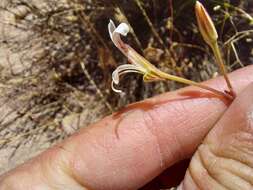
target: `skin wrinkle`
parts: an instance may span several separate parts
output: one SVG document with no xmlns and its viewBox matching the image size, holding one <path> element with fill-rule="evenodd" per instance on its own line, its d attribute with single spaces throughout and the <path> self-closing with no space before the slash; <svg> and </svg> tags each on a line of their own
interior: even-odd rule
<svg viewBox="0 0 253 190">
<path fill-rule="evenodd" d="M 242 177 L 241 175 L 230 169 L 226 169 L 222 168 L 223 169 L 225 170 L 222 172 L 227 173 L 228 177 L 231 176 L 231 178 L 235 179 L 231 181 L 235 182 L 235 180 L 237 184 L 238 182 L 237 186 L 238 184 L 242 185 L 242 183 L 244 187 L 242 187 L 239 189 L 244 189 L 246 190 L 247 187 L 250 190 L 253 188 L 252 183 L 247 179 Z M 230 187 L 229 189 L 234 187 L 230 185 L 229 186 Z M 238 188 L 236 189 L 234 190 L 237 190 Z"/>
<path fill-rule="evenodd" d="M 189 122 L 192 123 L 191 119 L 190 117 L 188 122 L 187 119 L 182 117 L 182 113 L 187 113 L 187 106 L 184 105 L 186 104 L 188 104 L 184 101 L 181 102 L 176 102 L 175 104 L 171 104 L 168 108 L 168 106 L 164 106 L 163 109 L 166 111 L 167 115 L 172 115 L 173 118 L 176 118 L 176 120 L 171 119 L 173 120 L 172 121 L 175 121 L 175 125 L 173 122 L 168 126 L 171 127 L 184 128 L 185 124 Z M 188 150 L 186 149 L 185 149 L 182 142 L 181 142 L 179 137 L 177 133 L 174 133 L 174 130 L 169 131 L 172 133 L 173 139 L 173 146 L 176 147 L 177 152 L 172 155 L 172 158 L 176 156 L 179 160 L 183 159 L 185 154 L 185 150 Z M 171 150 L 171 145 L 169 145 L 167 150 Z"/>
<path fill-rule="evenodd" d="M 186 124 L 187 123 L 188 123 L 187 119 L 192 119 L 190 118 L 186 118 L 182 117 L 182 113 L 187 113 L 188 111 L 187 107 L 187 103 L 183 102 L 182 103 L 180 102 L 176 102 L 178 103 L 173 106 L 171 106 L 167 108 L 167 113 L 169 114 L 173 113 L 171 114 L 175 117 L 173 118 L 177 118 L 176 123 L 177 123 L 177 127 L 180 128 Z M 191 100 L 192 102 L 195 100 Z"/>
<path fill-rule="evenodd" d="M 74 182 L 72 183 L 76 183 L 77 186 L 81 186 L 79 188 L 83 190 L 92 190 L 85 185 L 83 181 L 79 181 L 74 174 L 72 170 L 68 166 L 72 165 L 71 164 L 71 159 L 67 159 L 70 157 L 71 151 L 67 151 L 65 148 L 60 145 L 59 145 L 54 148 L 59 148 L 59 157 L 62 167 L 59 167 L 59 171 L 60 169 L 66 176 L 68 178 Z M 64 153 L 64 157 L 63 155 Z M 67 155 L 68 154 L 70 155 Z"/>
<path fill-rule="evenodd" d="M 120 140 L 120 136 L 116 137 L 114 133 L 109 134 L 111 135 L 106 134 L 108 135 L 103 135 L 102 137 L 102 141 L 99 139 L 98 138 L 96 143 L 99 147 L 97 148 L 102 148 L 102 152 L 103 151 L 107 154 L 109 154 L 114 151 L 113 150 L 117 144 L 121 139 Z M 123 123 L 125 119 L 125 115 L 122 120 Z M 134 112 L 132 113 L 128 113 L 131 114 L 135 114 Z"/>
<path fill-rule="evenodd" d="M 175 122 L 176 125 L 173 124 L 173 122 L 168 125 L 167 127 L 172 127 L 170 128 L 177 126 L 175 127 L 180 128 L 184 125 L 182 123 L 183 119 L 180 119 L 181 115 L 179 114 L 181 109 L 181 113 L 184 111 L 185 107 L 183 102 L 175 102 L 175 104 L 170 104 L 170 106 L 161 106 L 160 110 L 161 109 L 164 110 L 167 114 L 165 115 L 171 115 L 175 118 L 177 118 L 177 120 Z M 179 138 L 177 133 L 173 132 L 176 130 L 170 130 L 171 135 L 173 138 L 173 145 L 177 151 L 173 153 L 172 151 L 170 154 L 173 161 L 176 156 L 180 161 L 182 159 L 184 154 L 183 149 L 182 143 L 180 142 L 180 138 Z M 171 150 L 171 145 L 169 145 L 167 150 Z M 156 115 L 159 116 L 159 113 Z"/>
<path fill-rule="evenodd" d="M 252 190 L 252 187 L 250 183 L 239 176 L 235 175 L 231 172 L 227 170 L 223 170 L 222 173 L 217 173 L 219 174 L 216 178 L 220 183 L 224 184 L 225 187 L 229 190 L 236 190 L 240 189 L 247 190 Z"/>
<path fill-rule="evenodd" d="M 229 167 L 225 167 L 226 171 L 230 172 L 232 175 L 236 176 L 249 183 L 252 187 L 253 189 L 253 185 L 252 180 L 251 182 L 248 178 L 247 180 L 246 177 L 242 176 L 241 172 L 239 175 L 236 171 L 233 170 Z M 236 164 L 242 164 L 239 162 L 235 162 L 237 163 L 233 163 Z M 251 172 L 253 172 L 253 170 L 251 169 L 253 168 L 249 168 L 252 170 Z M 243 165 L 244 168 L 246 165 Z"/>
<path fill-rule="evenodd" d="M 9 178 L 6 178 L 0 183 L 1 187 L 0 186 L 1 189 L 4 188 L 4 190 L 11 190 L 9 189 L 17 190 L 22 189 L 33 190 L 31 189 L 37 190 L 41 190 L 42 188 L 46 190 L 50 190 L 52 189 L 49 184 L 43 182 L 49 182 L 46 180 L 43 181 L 39 180 L 39 181 L 37 180 L 43 178 L 42 165 L 41 163 L 38 163 L 39 159 L 35 159 L 37 160 L 30 161 L 17 171 L 16 176 L 12 176 L 11 173 L 7 174 L 8 176 L 9 174 Z M 33 181 L 29 183 L 30 179 L 30 173 L 33 173 Z M 33 165 L 33 167 L 29 169 L 29 165 Z M 19 179 L 19 183 L 15 182 L 18 180 L 16 179 Z M 36 188 L 36 189 L 34 188 L 35 186 Z"/>
<path fill-rule="evenodd" d="M 253 163 L 252 161 L 247 159 L 249 155 L 249 152 L 248 151 L 243 149 L 240 146 L 236 145 L 238 146 L 234 146 L 229 150 L 233 150 L 233 152 L 231 153 L 235 153 L 233 154 L 228 154 L 228 156 L 232 156 L 233 159 L 241 161 L 241 162 L 250 166 L 253 167 Z M 238 153 L 240 153 L 240 157 L 234 157 L 234 155 L 236 153 L 240 152 Z"/>
<path fill-rule="evenodd" d="M 245 152 L 243 148 L 242 150 L 241 144 L 242 145 L 240 141 L 239 141 L 235 138 L 230 138 L 230 140 L 229 142 L 225 142 L 221 141 L 219 144 L 219 145 L 218 149 L 215 148 L 216 144 L 214 147 L 211 143 L 211 142 L 206 141 L 206 143 L 208 143 L 211 148 L 210 149 L 213 153 L 214 154 L 220 157 L 228 158 L 228 157 L 234 160 L 238 160 L 237 161 L 249 166 L 253 167 L 253 162 L 247 159 L 248 157 L 248 151 Z M 230 144 L 230 146 L 227 146 L 227 144 Z M 239 154 L 235 154 L 239 152 L 241 153 Z"/>
<path fill-rule="evenodd" d="M 191 163 L 187 171 L 188 172 L 190 177 L 195 185 L 196 185 L 198 189 L 201 189 L 201 185 L 198 183 L 197 176 L 194 175 L 195 172 L 192 171 L 193 169 L 194 166 L 195 168 L 194 163 Z M 194 158 L 192 159 L 197 159 L 195 158 Z"/>
<path fill-rule="evenodd" d="M 145 176 L 140 176 L 140 170 L 143 166 L 143 165 L 142 161 L 138 161 L 140 162 L 135 163 L 135 165 L 131 166 L 133 172 L 132 173 L 132 178 L 139 177 L 145 178 Z M 135 152 L 139 152 L 141 154 L 142 151 L 143 153 L 143 149 L 141 144 L 140 146 L 137 147 Z M 120 176 L 122 173 L 122 172 L 120 169 L 118 171 Z M 129 155 L 127 156 L 130 158 L 133 156 Z M 125 158 L 126 160 L 126 157 Z"/>
<path fill-rule="evenodd" d="M 203 167 L 207 173 L 210 178 L 214 181 L 221 186 L 226 189 L 226 186 L 221 182 L 223 181 L 218 180 L 216 176 L 212 174 L 212 172 L 210 171 L 210 167 L 211 168 L 216 164 L 217 160 L 218 159 L 213 160 L 212 158 L 212 161 L 210 165 L 211 166 L 207 166 L 207 165 L 204 160 L 203 155 L 202 156 L 200 149 L 201 151 L 201 146 L 203 146 L 202 144 L 196 153 L 198 156 L 200 163 Z"/>
<path fill-rule="evenodd" d="M 138 123 L 133 124 L 135 125 L 134 130 L 137 130 L 135 131 L 139 136 L 139 134 L 143 135 L 144 130 L 145 132 L 145 134 L 149 136 L 146 138 L 150 140 L 150 137 L 154 137 L 155 138 L 151 138 L 153 143 L 151 143 L 155 145 L 155 154 L 153 155 L 157 155 L 160 157 L 157 160 L 163 159 L 163 156 L 159 154 L 157 154 L 157 149 L 159 149 L 158 152 L 160 149 L 160 144 L 158 148 L 157 145 L 158 144 L 160 143 L 156 141 L 158 140 L 156 133 L 155 134 L 154 130 L 153 120 L 146 121 L 146 114 L 143 114 L 148 112 L 150 111 L 144 112 L 139 110 L 140 113 L 141 111 L 141 116 L 139 118 Z M 139 172 L 135 166 L 136 175 L 139 176 Z M 145 179 L 145 176 L 141 177 Z M 147 117 L 150 119 L 152 118 Z M 135 114 L 134 112 L 133 114 Z"/>
<path fill-rule="evenodd" d="M 253 124 L 253 105 L 252 105 L 248 112 L 247 117 L 247 121 L 249 128 L 252 128 Z"/>
<path fill-rule="evenodd" d="M 165 157 L 163 153 L 162 154 L 162 150 L 158 135 L 156 131 L 157 130 L 155 126 L 160 127 L 159 123 L 158 121 L 158 126 L 156 122 L 153 121 L 159 120 L 159 115 L 160 114 L 154 115 L 158 117 L 155 117 L 155 120 L 153 114 L 156 113 L 156 109 L 151 110 L 146 112 L 143 112 L 143 117 L 144 125 L 154 138 L 155 139 L 155 143 L 157 148 L 157 152 L 159 156 L 161 170 L 165 168 L 165 161 L 164 157 Z"/>
<path fill-rule="evenodd" d="M 223 164 L 220 164 L 221 161 L 219 157 L 214 154 L 213 153 L 208 146 L 209 145 L 201 145 L 201 146 L 198 150 L 198 152 L 200 156 L 202 164 L 206 169 L 211 177 L 219 183 L 225 187 L 232 190 L 233 188 L 234 190 L 233 186 L 226 184 L 224 184 L 224 181 L 222 177 L 223 175 L 224 177 L 227 172 L 227 175 L 231 174 L 233 178 L 237 178 L 239 179 L 235 181 L 237 181 L 241 180 L 242 184 L 244 183 L 244 189 L 246 190 L 245 186 L 249 187 L 251 184 L 247 181 L 249 180 L 245 180 L 238 175 L 234 174 L 234 172 L 230 172 L 231 169 L 228 169 L 227 171 L 226 167 L 222 167 L 225 165 L 225 161 L 229 159 L 227 158 L 222 158 L 224 159 Z M 243 187 L 239 188 L 242 189 L 242 188 Z"/>
<path fill-rule="evenodd" d="M 199 150 L 196 153 L 198 159 L 200 163 L 200 165 L 205 172 L 206 176 L 202 178 L 201 179 L 202 175 L 200 178 L 200 180 L 204 180 L 206 177 L 210 178 L 206 181 L 211 184 L 211 188 L 210 190 L 214 189 L 213 188 L 213 187 L 223 189 L 225 189 L 223 190 L 227 189 L 225 185 L 223 183 L 216 179 L 217 178 L 213 175 L 211 173 L 209 169 L 210 168 L 214 165 L 216 164 L 217 160 L 212 160 L 212 163 L 210 167 L 207 167 Z M 203 185 L 201 189 L 204 189 Z"/>
<path fill-rule="evenodd" d="M 65 156 L 61 156 L 61 152 L 60 153 L 58 149 L 57 159 L 55 159 L 54 154 L 52 154 L 46 157 L 47 158 L 40 157 L 36 160 L 40 173 L 41 179 L 45 182 L 42 184 L 47 184 L 49 189 L 52 190 L 62 189 L 62 187 L 66 187 L 66 181 L 68 181 L 68 184 L 72 184 L 73 190 L 75 189 L 82 190 L 80 189 L 85 190 L 85 185 L 81 184 L 72 176 L 70 171 L 67 166 L 66 159 L 66 152 L 64 152 Z M 56 181 L 51 180 L 55 178 L 53 176 L 59 176 Z M 42 163 L 42 159 L 47 159 L 47 161 Z M 48 176 L 52 176 L 52 177 L 48 177 Z M 60 150 L 62 151 L 63 149 Z"/>
<path fill-rule="evenodd" d="M 184 124 L 184 120 L 185 118 L 180 119 L 182 114 L 180 113 L 185 113 L 188 111 L 186 106 L 183 105 L 188 103 L 187 99 L 186 101 L 181 101 L 169 102 L 166 104 L 161 105 L 161 106 L 147 112 L 146 113 L 147 117 L 149 117 L 151 121 L 156 121 L 155 123 L 153 122 L 154 123 L 148 121 L 146 122 L 149 127 L 151 124 L 153 125 L 151 126 L 153 134 L 155 134 L 157 139 L 161 139 L 157 141 L 161 141 L 164 135 L 165 134 L 161 133 L 162 136 L 159 135 L 159 133 L 154 133 L 153 131 L 158 130 L 157 127 L 154 128 L 153 126 L 160 126 L 162 122 L 162 119 L 160 115 L 167 115 L 170 119 L 170 115 L 173 119 L 170 120 L 170 122 L 167 127 L 171 128 L 175 126 L 178 128 L 183 128 Z M 178 152 L 174 152 L 171 148 L 171 144 L 170 143 L 168 147 L 164 154 L 168 155 L 164 157 L 168 158 L 169 157 L 171 159 L 164 159 L 169 161 L 170 162 L 176 157 L 179 159 L 183 158 L 183 155 L 185 155 L 185 153 L 183 153 L 183 149 L 182 144 L 180 141 L 177 133 L 173 134 L 175 130 L 170 130 L 170 134 L 169 136 L 174 138 L 171 141 L 173 142 L 173 146 L 177 151 Z M 161 142 L 160 144 L 159 142 L 160 146 L 161 148 Z M 186 122 L 190 122 L 192 121 L 188 121 Z M 165 113 L 163 114 L 160 113 Z M 163 150 L 165 149 L 164 147 Z"/>
<path fill-rule="evenodd" d="M 152 118 L 153 118 L 153 121 L 158 119 L 160 116 L 161 112 L 166 112 L 168 116 L 172 114 L 173 118 L 177 118 L 177 120 L 173 120 L 173 119 L 170 121 L 175 121 L 175 125 L 173 122 L 169 123 L 167 127 L 173 127 L 176 125 L 177 128 L 180 128 L 184 123 L 183 119 L 180 119 L 181 115 L 180 113 L 184 112 L 184 109 L 186 113 L 186 107 L 185 107 L 183 102 L 177 101 L 178 102 L 168 103 L 171 106 L 166 105 L 166 104 L 161 106 L 158 108 L 150 111 L 148 115 Z M 170 154 L 169 154 L 172 160 L 174 160 L 173 158 L 177 157 L 180 161 L 184 154 L 183 152 L 183 148 L 182 143 L 181 143 L 177 133 L 174 133 L 174 130 L 170 130 L 171 135 L 173 138 L 173 147 L 176 147 L 177 152 L 172 152 L 171 150 L 171 146 L 170 144 L 166 150 L 170 151 Z M 159 139 L 159 133 L 156 133 L 157 139 Z M 155 125 L 160 126 L 159 122 Z M 160 111 L 163 110 L 165 111 Z M 162 159 L 165 160 L 167 159 Z M 159 112 L 158 110 L 159 108 Z"/>
<path fill-rule="evenodd" d="M 200 117 L 199 116 L 198 121 L 201 125 L 203 122 L 203 124 L 211 118 L 215 118 L 213 117 L 217 115 L 218 112 L 219 114 L 219 111 L 217 110 L 215 110 L 207 116 L 205 117 Z M 217 122 L 219 119 L 218 117 Z M 212 129 L 211 127 L 210 130 Z"/>
<path fill-rule="evenodd" d="M 253 149 L 248 147 L 253 147 L 253 134 L 250 132 L 242 132 L 235 134 L 233 139 L 235 139 L 233 143 L 230 144 L 234 145 L 237 148 L 241 150 L 243 152 L 250 155 L 252 158 L 253 156 Z"/>
<path fill-rule="evenodd" d="M 183 105 L 185 104 L 189 104 L 186 102 L 180 103 L 182 109 L 178 109 L 180 106 L 176 105 L 173 107 L 177 107 L 178 113 L 178 114 L 175 115 L 175 118 L 177 118 L 177 122 L 176 125 L 179 129 L 181 125 L 182 127 L 189 123 L 192 123 L 192 128 L 189 129 L 191 130 L 186 129 L 185 134 L 186 135 L 189 133 L 194 133 L 199 131 L 199 128 L 194 126 L 195 122 L 197 124 L 202 124 L 203 122 L 203 127 L 206 120 L 207 122 L 211 117 L 212 119 L 212 114 L 214 115 L 219 112 L 218 111 L 217 109 L 215 112 L 207 113 L 209 114 L 202 112 L 204 113 L 196 113 L 194 107 L 199 108 L 202 104 L 204 107 L 206 103 L 219 102 L 215 99 L 210 99 L 202 98 L 204 99 L 194 101 L 195 100 L 191 100 L 191 102 L 193 102 L 193 105 L 191 105 L 191 109 L 190 109 L 186 106 Z M 185 119 L 184 117 L 181 122 L 180 120 L 180 116 L 181 118 L 182 113 L 188 113 L 196 119 L 194 120 L 193 121 L 191 117 Z M 182 146 L 183 143 L 180 143 L 178 139 L 178 141 L 177 142 L 182 145 L 181 146 L 180 150 L 186 150 L 188 149 Z M 170 108 L 166 110 L 168 111 L 168 114 L 172 112 Z M 218 117 L 214 123 L 217 121 L 218 121 L 219 117 Z M 193 116 L 197 115 L 198 114 L 197 118 Z M 175 134 L 176 137 L 179 134 Z M 180 134 L 181 136 L 184 134 Z M 202 114 L 204 115 L 199 115 Z M 200 125 L 195 125 L 198 126 Z M 191 155 L 190 153 L 189 156 Z"/>
<path fill-rule="evenodd" d="M 253 172 L 253 168 L 250 167 L 246 164 L 241 161 L 241 160 L 225 157 L 221 155 L 215 155 L 217 154 L 213 151 L 211 150 L 213 149 L 209 149 L 212 154 L 213 155 L 220 158 L 225 160 L 229 160 L 235 162 L 235 164 L 239 164 L 242 166 L 239 168 L 245 167 L 249 170 L 252 170 L 252 176 L 251 174 L 252 180 L 252 181 L 249 182 L 253 185 Z M 236 172 L 234 171 L 232 171 L 231 168 L 232 167 L 230 167 L 226 168 L 226 169 L 231 171 L 232 172 Z M 249 180 L 245 178 L 243 178 L 246 180 Z M 239 170 L 235 170 L 237 171 Z"/>
<path fill-rule="evenodd" d="M 78 184 L 84 188 L 84 190 L 90 190 L 92 189 L 88 188 L 86 184 L 81 180 L 79 180 L 78 176 L 75 175 L 75 173 L 72 168 L 74 168 L 74 165 L 77 163 L 74 163 L 74 159 L 72 159 L 72 156 L 75 155 L 75 157 L 78 157 L 78 154 L 76 155 L 73 148 L 72 150 L 71 147 L 67 147 L 64 143 L 61 143 L 56 145 L 52 148 L 51 147 L 52 151 L 54 148 L 56 153 L 57 151 L 57 155 L 56 157 L 61 160 L 59 161 L 62 163 L 63 167 L 60 168 L 61 170 Z M 70 138 L 74 138 L 77 134 L 73 134 Z M 85 131 L 88 133 L 88 130 Z"/>
<path fill-rule="evenodd" d="M 247 128 L 249 128 L 249 129 L 252 133 L 253 129 L 253 104 L 248 111 L 247 116 Z"/>
<path fill-rule="evenodd" d="M 92 172 L 92 168 L 89 167 L 89 164 L 86 164 L 86 162 L 80 162 L 80 160 L 82 160 L 81 154 L 72 154 L 72 158 L 70 158 L 71 162 L 70 169 L 75 177 L 76 180 L 83 185 L 85 184 L 86 187 L 88 187 L 89 190 L 91 189 L 84 181 L 80 176 L 77 172 L 79 168 L 83 168 L 81 169 L 85 171 L 91 170 Z M 97 151 L 96 150 L 92 148 L 95 146 L 95 143 L 91 143 L 94 145 L 92 147 L 88 147 L 91 148 L 88 150 L 94 150 L 93 152 Z M 74 153 L 75 152 L 79 152 L 75 150 L 75 147 L 71 147 L 68 149 L 72 149 Z M 76 144 L 77 146 L 81 143 L 81 139 L 80 138 L 80 142 L 79 144 L 79 140 Z M 85 131 L 87 132 L 86 135 L 89 135 L 90 133 L 89 131 Z"/>
<path fill-rule="evenodd" d="M 192 177 L 189 170 L 187 170 L 185 175 L 185 179 L 183 181 L 180 185 L 180 186 L 182 189 L 183 190 L 188 190 L 186 189 L 188 185 L 189 186 L 191 187 L 191 190 L 200 190 L 199 186 L 197 186 L 197 185 L 192 178 Z M 192 188 L 194 185 L 194 189 Z"/>
<path fill-rule="evenodd" d="M 191 113 L 191 117 L 185 119 L 185 118 L 180 119 L 182 120 L 181 125 L 185 125 L 189 122 L 193 122 L 192 119 L 193 118 L 195 118 L 194 122 L 199 123 L 201 123 L 202 120 L 206 118 L 204 117 L 200 117 L 200 114 L 194 111 L 196 107 L 197 108 L 201 106 L 201 105 L 205 105 L 207 103 L 211 102 L 211 101 L 207 99 L 195 100 L 193 98 L 191 108 L 189 108 L 183 104 L 182 103 L 182 108 L 181 112 L 178 112 L 178 114 L 180 118 L 180 113 L 184 113 L 182 112 L 188 113 L 186 112 Z"/>
<path fill-rule="evenodd" d="M 224 170 L 228 171 L 236 176 L 237 176 L 246 181 L 252 185 L 253 185 L 253 168 L 249 167 L 249 166 L 244 164 L 237 160 L 234 160 L 230 158 L 222 157 L 216 155 L 212 152 L 210 148 L 208 150 L 212 155 L 213 156 L 218 158 L 219 160 L 220 158 L 220 162 L 228 162 L 230 163 L 229 167 L 225 164 L 226 165 L 219 164 L 220 168 L 224 169 Z M 244 176 L 242 172 L 244 171 L 246 170 L 250 173 L 251 171 L 252 175 L 251 176 L 252 180 L 248 179 L 250 178 L 244 177 Z M 240 167 L 238 166 L 239 170 L 231 167 L 235 166 L 234 165 L 240 165 Z M 243 171 L 241 170 L 244 169 Z M 245 175 L 247 175 L 246 173 Z"/>
</svg>

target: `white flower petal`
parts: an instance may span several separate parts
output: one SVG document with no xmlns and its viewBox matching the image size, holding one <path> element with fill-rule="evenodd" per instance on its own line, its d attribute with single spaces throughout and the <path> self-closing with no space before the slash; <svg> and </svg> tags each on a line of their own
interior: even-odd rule
<svg viewBox="0 0 253 190">
<path fill-rule="evenodd" d="M 113 41 L 113 34 L 116 28 L 115 24 L 114 23 L 111 19 L 108 25 L 108 28 L 111 40 Z"/>
<path fill-rule="evenodd" d="M 114 44 L 122 53 L 126 55 L 127 49 L 127 44 L 124 43 L 121 39 L 121 35 L 126 36 L 128 33 L 130 29 L 129 28 L 127 24 L 125 23 L 121 23 L 117 28 L 115 25 L 113 21 L 111 19 L 108 25 L 108 28 L 111 40 L 112 40 Z"/>
<path fill-rule="evenodd" d="M 125 23 L 121 23 L 115 30 L 114 32 L 117 33 L 122 34 L 120 35 L 126 36 L 129 32 L 130 31 L 129 26 Z"/>
<path fill-rule="evenodd" d="M 129 32 L 129 26 L 125 23 L 121 23 L 117 28 L 115 25 L 111 19 L 108 25 L 108 27 L 110 37 L 114 44 L 128 59 L 131 64 L 127 64 L 121 65 L 114 70 L 112 74 L 112 82 L 111 84 L 112 90 L 118 93 L 122 93 L 122 91 L 115 88 L 115 85 L 118 85 L 120 81 L 120 76 L 127 73 L 138 73 L 144 75 L 144 78 L 149 79 L 151 80 L 149 81 L 155 80 L 155 75 L 151 73 L 153 72 L 151 71 L 156 72 L 157 70 L 155 66 L 154 66 L 127 44 L 124 43 L 121 39 L 121 35 L 126 36 Z"/>
</svg>

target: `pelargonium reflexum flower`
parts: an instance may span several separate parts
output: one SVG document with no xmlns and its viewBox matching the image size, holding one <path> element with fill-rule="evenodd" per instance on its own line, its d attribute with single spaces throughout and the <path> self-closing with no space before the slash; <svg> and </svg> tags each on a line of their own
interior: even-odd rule
<svg viewBox="0 0 253 190">
<path fill-rule="evenodd" d="M 218 37 L 217 31 L 212 20 L 210 16 L 202 4 L 198 1 L 197 1 L 195 6 L 195 10 L 198 24 L 200 31 L 206 43 L 211 46 L 217 41 Z"/>
<path fill-rule="evenodd" d="M 124 23 L 121 23 L 117 28 L 111 19 L 108 25 L 108 27 L 110 37 L 114 44 L 128 59 L 131 64 L 123 64 L 116 68 L 112 75 L 112 89 L 116 92 L 121 93 L 122 91 L 115 88 L 114 84 L 118 85 L 119 83 L 120 77 L 122 74 L 131 73 L 136 73 L 143 74 L 143 77 L 144 81 L 150 81 L 163 80 L 159 75 L 160 71 L 143 57 L 127 44 L 122 41 L 120 35 L 126 36 L 130 30 L 128 25 Z"/>
<path fill-rule="evenodd" d="M 112 90 L 118 93 L 122 93 L 122 91 L 115 88 L 114 85 L 119 85 L 120 76 L 127 73 L 138 73 L 143 75 L 143 80 L 147 82 L 153 81 L 170 80 L 179 82 L 185 84 L 196 86 L 203 89 L 210 91 L 221 97 L 225 97 L 231 100 L 231 96 L 222 92 L 205 85 L 186 79 L 173 75 L 164 72 L 160 70 L 153 65 L 147 60 L 127 44 L 122 41 L 120 35 L 126 36 L 129 32 L 129 28 L 127 24 L 121 23 L 117 28 L 114 24 L 110 19 L 108 26 L 110 37 L 114 44 L 128 59 L 131 64 L 125 64 L 118 66 L 112 74 Z"/>
</svg>

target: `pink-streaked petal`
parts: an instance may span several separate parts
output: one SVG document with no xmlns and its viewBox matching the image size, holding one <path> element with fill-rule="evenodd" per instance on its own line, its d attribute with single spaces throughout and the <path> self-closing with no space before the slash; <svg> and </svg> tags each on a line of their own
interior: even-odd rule
<svg viewBox="0 0 253 190">
<path fill-rule="evenodd" d="M 116 28 L 116 27 L 114 23 L 111 19 L 108 25 L 108 29 L 111 40 L 113 41 L 113 34 Z"/>
<path fill-rule="evenodd" d="M 111 39 L 116 47 L 117 47 L 125 56 L 128 50 L 127 51 L 127 47 L 126 44 L 122 41 L 120 35 L 126 36 L 129 31 L 129 28 L 127 24 L 123 23 L 121 23 L 117 28 L 111 19 L 108 25 L 108 28 L 110 36 Z"/>
</svg>

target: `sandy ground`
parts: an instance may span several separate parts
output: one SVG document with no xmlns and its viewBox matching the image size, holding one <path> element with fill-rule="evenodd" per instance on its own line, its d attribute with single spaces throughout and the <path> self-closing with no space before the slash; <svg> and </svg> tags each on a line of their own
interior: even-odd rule
<svg viewBox="0 0 253 190">
<path fill-rule="evenodd" d="M 30 47 L 26 59 L 22 59 L 23 51 L 19 51 L 16 53 L 10 50 L 16 46 L 11 46 L 7 43 L 3 42 L 15 40 L 19 46 L 29 37 L 30 33 L 26 31 L 20 30 L 15 27 L 15 18 L 12 14 L 5 11 L 0 11 L 0 39 L 2 42 L 0 45 L 0 78 L 2 82 L 0 84 L 0 151 L 0 174 L 5 172 L 21 163 L 38 154 L 55 143 L 60 141 L 68 135 L 73 133 L 79 128 L 85 126 L 103 116 L 97 113 L 104 113 L 104 107 L 101 102 L 97 101 L 95 97 L 88 94 L 82 97 L 85 108 L 81 114 L 65 114 L 64 119 L 59 122 L 56 117 L 53 122 L 58 124 L 47 128 L 46 130 L 35 125 L 37 124 L 28 118 L 31 117 L 30 110 L 26 110 L 24 114 L 20 114 L 20 110 L 25 109 L 25 101 L 22 101 L 22 94 L 18 97 L 7 97 L 6 92 L 8 88 L 8 84 L 5 84 L 5 80 L 11 76 L 14 76 L 9 82 L 14 83 L 22 79 L 16 77 L 26 68 L 30 66 L 31 62 L 25 60 L 30 60 L 40 50 L 39 48 L 40 44 L 36 42 L 32 49 Z M 25 8 L 21 7 L 13 10 L 24 14 Z M 0 6 L 2 6 L 9 1 L 7 0 L 0 0 Z M 35 2 L 40 6 L 46 6 L 40 1 L 36 0 Z"/>
</svg>

